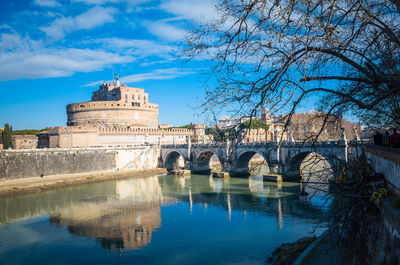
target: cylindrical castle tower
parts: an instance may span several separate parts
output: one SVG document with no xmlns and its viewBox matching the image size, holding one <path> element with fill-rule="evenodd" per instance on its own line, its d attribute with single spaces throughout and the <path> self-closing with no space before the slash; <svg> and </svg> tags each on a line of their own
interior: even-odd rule
<svg viewBox="0 0 400 265">
<path fill-rule="evenodd" d="M 153 104 L 148 102 L 148 94 L 142 89 L 129 87 L 118 83 L 110 84 L 104 83 L 97 91 L 93 92 L 92 101 L 87 102 L 75 103 L 67 105 L 68 126 L 85 125 L 89 124 L 104 127 L 137 127 L 158 128 L 158 104 Z"/>
</svg>

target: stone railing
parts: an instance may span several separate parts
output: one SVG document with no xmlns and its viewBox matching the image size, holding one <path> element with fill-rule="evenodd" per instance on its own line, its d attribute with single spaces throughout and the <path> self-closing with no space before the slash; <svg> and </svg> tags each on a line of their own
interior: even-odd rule
<svg viewBox="0 0 400 265">
<path fill-rule="evenodd" d="M 309 142 L 300 141 L 292 142 L 287 142 L 289 141 L 281 142 L 270 141 L 264 142 L 254 142 L 234 143 L 230 143 L 231 146 L 238 147 L 252 147 L 256 148 L 265 147 L 276 147 L 279 143 L 281 147 L 333 147 L 344 146 L 346 143 L 345 141 L 340 140 L 338 141 L 333 141 Z M 209 144 L 205 144 L 199 143 L 200 144 L 193 143 L 192 146 L 205 148 L 206 147 L 218 147 L 225 146 L 227 143 L 218 142 L 214 142 Z M 364 143 L 360 141 L 347 141 L 347 146 L 348 145 L 353 146 L 357 145 L 361 145 Z M 173 147 L 173 145 L 163 145 L 163 147 Z"/>
</svg>

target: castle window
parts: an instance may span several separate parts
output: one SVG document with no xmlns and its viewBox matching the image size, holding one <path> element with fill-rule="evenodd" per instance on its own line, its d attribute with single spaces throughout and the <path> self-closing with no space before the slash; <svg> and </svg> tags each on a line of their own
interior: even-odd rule
<svg viewBox="0 0 400 265">
<path fill-rule="evenodd" d="M 128 95 L 126 93 L 125 96 L 126 100 L 128 97 Z"/>
</svg>

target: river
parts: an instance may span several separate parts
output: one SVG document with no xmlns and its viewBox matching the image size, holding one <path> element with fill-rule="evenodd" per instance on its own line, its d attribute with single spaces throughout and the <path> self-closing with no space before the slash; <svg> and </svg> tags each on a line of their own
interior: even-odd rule
<svg viewBox="0 0 400 265">
<path fill-rule="evenodd" d="M 280 183 L 264 182 L 261 177 L 231 178 L 226 179 L 214 178 L 203 175 L 179 176 L 167 175 L 119 180 L 68 187 L 39 193 L 0 198 L 0 264 L 189 264 L 264 264 L 269 254 L 282 243 L 293 242 L 305 236 L 318 235 L 324 230 L 321 224 L 323 211 L 309 203 L 301 201 L 299 197 L 300 187 L 298 183 Z"/>
</svg>

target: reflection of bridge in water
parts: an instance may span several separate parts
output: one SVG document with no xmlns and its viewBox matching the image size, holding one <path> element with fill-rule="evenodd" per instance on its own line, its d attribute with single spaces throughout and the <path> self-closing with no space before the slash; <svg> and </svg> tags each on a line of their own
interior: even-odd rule
<svg viewBox="0 0 400 265">
<path fill-rule="evenodd" d="M 180 202 L 188 203 L 188 211 L 192 211 L 194 205 L 199 204 L 222 208 L 226 210 L 229 219 L 233 211 L 252 212 L 277 216 L 278 226 L 282 224 L 283 215 L 291 215 L 311 219 L 322 217 L 321 211 L 309 205 L 300 202 L 298 194 L 300 189 L 298 184 L 292 183 L 286 183 L 280 184 L 263 182 L 261 178 L 244 178 L 214 179 L 207 176 L 193 175 L 192 177 L 174 176 L 158 176 L 92 184 L 73 187 L 40 193 L 0 198 L 0 222 L 5 223 L 50 213 L 50 223 L 57 227 L 67 227 L 68 231 L 73 234 L 95 238 L 105 249 L 113 249 L 128 250 L 144 246 L 150 242 L 153 231 L 161 227 L 161 207 L 165 204 Z"/>
<path fill-rule="evenodd" d="M 195 175 L 190 178 L 182 176 L 174 176 L 164 177 L 160 179 L 163 192 L 166 195 L 175 193 L 179 200 L 188 202 L 190 208 L 192 204 L 204 204 L 208 206 L 220 207 L 225 208 L 229 217 L 232 210 L 247 212 L 254 212 L 277 216 L 278 217 L 286 214 L 303 218 L 322 218 L 323 212 L 319 209 L 300 201 L 299 194 L 301 189 L 299 184 L 291 183 L 280 183 L 264 182 L 261 177 L 239 178 L 227 178 L 229 179 L 214 178 L 202 175 Z M 172 190 L 168 190 L 172 187 L 180 187 L 180 191 Z M 185 183 L 184 187 L 182 184 L 183 179 Z"/>
</svg>

